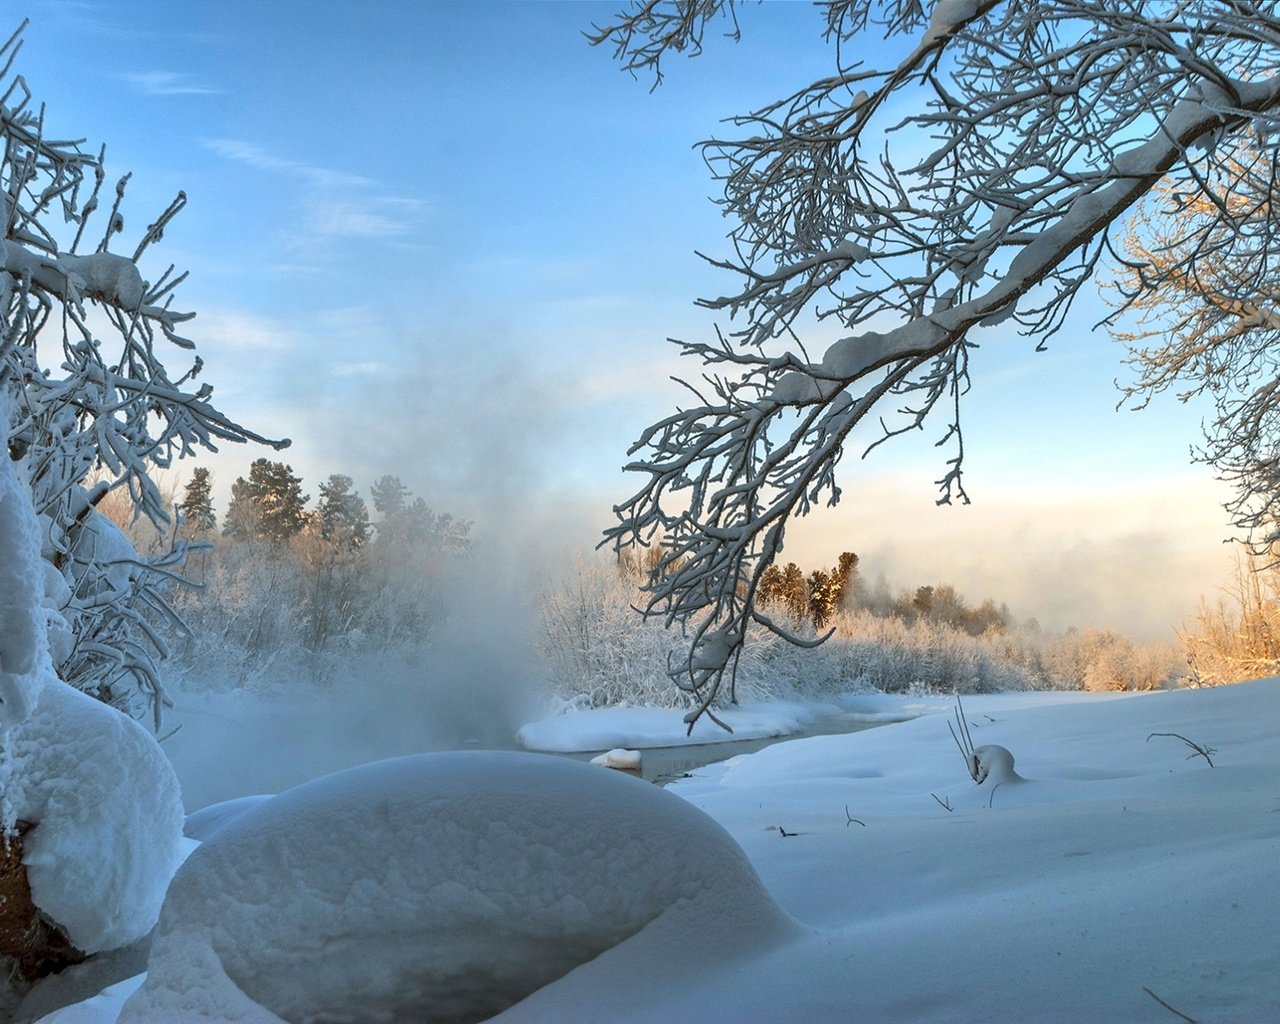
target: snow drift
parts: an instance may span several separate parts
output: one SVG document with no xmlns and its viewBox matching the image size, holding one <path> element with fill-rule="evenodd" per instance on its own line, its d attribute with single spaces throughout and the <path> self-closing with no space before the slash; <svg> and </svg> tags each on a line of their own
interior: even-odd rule
<svg viewBox="0 0 1280 1024">
<path fill-rule="evenodd" d="M 217 828 L 177 873 L 166 899 L 143 986 L 125 1005 L 120 1022 L 227 1021 L 481 1021 L 633 936 L 657 928 L 665 937 L 739 948 L 787 934 L 795 927 L 768 895 L 741 849 L 717 823 L 678 797 L 615 772 L 543 755 L 501 752 L 454 752 L 391 759 L 335 773 L 258 804 Z M 679 946 L 682 957 L 703 952 Z"/>
</svg>

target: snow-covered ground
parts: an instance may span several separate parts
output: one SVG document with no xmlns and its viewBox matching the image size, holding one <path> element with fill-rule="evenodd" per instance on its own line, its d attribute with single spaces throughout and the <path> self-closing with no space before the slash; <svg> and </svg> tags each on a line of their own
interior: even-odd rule
<svg viewBox="0 0 1280 1024">
<path fill-rule="evenodd" d="M 728 830 L 792 924 L 761 911 L 730 940 L 715 913 L 660 914 L 648 925 L 493 1018 L 505 1023 L 594 1021 L 1018 1022 L 1177 1021 L 1254 1024 L 1280 1019 L 1280 680 L 1123 698 L 1057 693 L 966 697 L 965 709 L 974 745 L 1001 745 L 1014 755 L 1019 779 L 975 785 L 949 735 L 950 701 L 860 696 L 866 714 L 920 714 L 912 720 L 859 733 L 794 740 L 699 770 L 666 791 L 684 799 L 646 809 L 647 830 L 662 831 L 663 807 L 693 805 Z M 605 876 L 618 885 L 652 886 L 655 879 L 642 863 L 618 875 L 609 857 L 572 859 L 602 843 L 591 801 L 560 800 L 537 811 L 537 843 L 554 834 L 588 889 Z M 115 1019 L 129 985 L 45 1018 L 57 1024 L 102 1024 Z M 335 851 L 358 873 L 379 878 L 377 845 Z M 251 805 L 255 830 L 272 829 L 272 801 Z M 1178 737 L 1174 733 L 1212 750 L 1213 766 Z M 691 851 L 694 873 L 709 868 Z M 606 834 L 631 834 L 613 821 Z M 468 791 L 468 808 L 485 797 Z"/>
</svg>

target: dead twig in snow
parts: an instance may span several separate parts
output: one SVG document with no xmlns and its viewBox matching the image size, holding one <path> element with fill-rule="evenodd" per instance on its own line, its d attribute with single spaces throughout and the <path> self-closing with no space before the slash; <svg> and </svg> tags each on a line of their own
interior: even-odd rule
<svg viewBox="0 0 1280 1024">
<path fill-rule="evenodd" d="M 846 826 L 847 828 L 849 824 L 856 823 L 865 828 L 866 827 L 865 822 L 851 817 L 847 803 L 845 806 L 846 819 L 847 817 Z"/>
<path fill-rule="evenodd" d="M 991 792 L 989 797 L 988 806 L 990 810 L 993 806 L 994 796 L 996 792 L 1002 783 L 996 783 Z"/>
<path fill-rule="evenodd" d="M 1185 759 L 1189 760 L 1198 756 L 1204 758 L 1210 767 L 1214 766 L 1211 755 L 1217 754 L 1216 750 L 1206 745 L 1197 744 L 1184 736 L 1175 733 L 1153 732 L 1147 737 L 1147 741 L 1156 736 L 1177 738 L 1193 749 L 1193 753 Z"/>
<path fill-rule="evenodd" d="M 1196 1020 L 1173 1007 L 1150 989 L 1143 985 L 1143 991 L 1161 1005 L 1180 1018 L 1190 1024 L 1199 1024 Z"/>
<path fill-rule="evenodd" d="M 954 715 L 958 728 L 948 721 L 948 727 L 959 750 L 965 762 L 967 770 L 973 780 L 978 781 L 977 761 L 968 726 L 959 695 L 957 694 Z"/>
<path fill-rule="evenodd" d="M 932 798 L 947 811 L 952 813 L 953 809 L 949 802 L 949 798 L 944 800 L 940 798 L 935 794 L 931 793 Z"/>
</svg>

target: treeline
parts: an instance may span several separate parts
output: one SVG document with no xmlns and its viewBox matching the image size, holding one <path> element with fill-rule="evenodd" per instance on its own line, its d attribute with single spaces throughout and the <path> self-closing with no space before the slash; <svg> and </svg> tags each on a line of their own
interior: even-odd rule
<svg viewBox="0 0 1280 1024">
<path fill-rule="evenodd" d="M 805 572 L 793 563 L 765 571 L 757 597 L 767 616 L 803 635 L 832 631 L 827 642 L 813 649 L 796 648 L 759 626 L 752 629 L 737 672 L 738 700 L 827 697 L 864 688 L 892 692 L 988 692 L 1037 689 L 1148 690 L 1178 683 L 1186 671 L 1185 657 L 1176 644 L 1142 644 L 1111 630 L 1072 630 L 1054 634 L 1031 622 L 1017 624 L 1006 607 L 987 600 L 973 606 L 946 583 L 893 593 L 882 581 L 868 587 L 859 575 L 856 555 L 845 553 L 832 569 Z M 633 609 L 644 602 L 638 590 L 655 558 L 627 554 L 612 566 L 599 561 L 582 563 L 545 598 L 542 652 L 564 700 L 592 708 L 623 703 L 681 704 L 681 696 L 666 673 L 682 654 L 679 637 L 663 629 L 660 619 L 643 620 Z"/>
<path fill-rule="evenodd" d="M 301 480 L 287 464 L 260 459 L 232 487 L 230 504 L 220 522 L 212 500 L 212 477 L 206 468 L 195 469 L 176 503 L 176 540 L 189 546 L 182 583 L 174 580 L 169 599 L 186 628 L 169 630 L 168 643 L 177 674 L 198 674 L 210 685 L 232 685 L 302 674 L 322 682 L 336 671 L 348 671 L 353 654 L 420 649 L 448 616 L 447 581 L 461 572 L 471 545 L 470 524 L 432 509 L 394 476 L 383 476 L 369 487 L 372 513 L 349 475 L 333 474 L 318 486 L 318 500 L 311 508 Z M 162 543 L 156 536 L 139 536 L 133 527 L 135 547 Z M 121 512 L 109 504 L 102 510 L 123 526 Z"/>
<path fill-rule="evenodd" d="M 828 627 L 840 611 L 865 611 L 879 617 L 894 617 L 909 623 L 922 619 L 944 624 L 973 636 L 979 636 L 990 630 L 1003 631 L 1011 625 L 1012 619 L 1006 604 L 997 605 L 990 597 L 974 608 L 950 584 L 926 585 L 892 596 L 884 582 L 869 587 L 860 576 L 858 555 L 844 551 L 831 570 L 816 569 L 806 573 L 793 561 L 783 566 L 771 565 L 763 572 L 757 593 L 757 600 L 761 607 L 783 613 L 792 626 L 808 623 L 819 633 Z"/>
</svg>

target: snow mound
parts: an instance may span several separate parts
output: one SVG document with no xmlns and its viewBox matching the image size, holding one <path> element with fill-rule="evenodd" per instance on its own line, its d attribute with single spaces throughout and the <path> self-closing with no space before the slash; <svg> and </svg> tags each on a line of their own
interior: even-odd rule
<svg viewBox="0 0 1280 1024">
<path fill-rule="evenodd" d="M 526 753 L 470 751 L 419 755 L 382 761 L 326 776 L 253 807 L 215 830 L 175 876 L 164 905 L 143 988 L 125 1005 L 120 1022 L 227 1021 L 474 1021 L 489 1017 L 622 942 L 672 920 L 691 921 L 696 936 L 775 936 L 794 926 L 771 899 L 741 849 L 718 824 L 686 802 L 647 783 L 564 759 Z"/>
<path fill-rule="evenodd" d="M 591 759 L 589 763 L 618 770 L 629 771 L 640 771 L 642 767 L 642 755 L 640 751 L 630 750 L 623 748 L 614 748 Z"/>
<path fill-rule="evenodd" d="M 184 826 L 184 834 L 188 839 L 204 842 L 217 830 L 259 804 L 273 797 L 269 795 L 252 795 L 214 803 L 190 814 L 186 818 Z"/>
<path fill-rule="evenodd" d="M 23 858 L 35 905 L 65 930 L 74 947 L 89 953 L 121 947 L 147 935 L 157 918 L 167 885 L 181 859 L 183 814 L 177 778 L 154 738 L 133 720 L 49 675 L 45 676 L 34 712 L 8 734 L 11 772 L 5 796 L 16 819 L 36 825 L 25 837 Z"/>
</svg>

